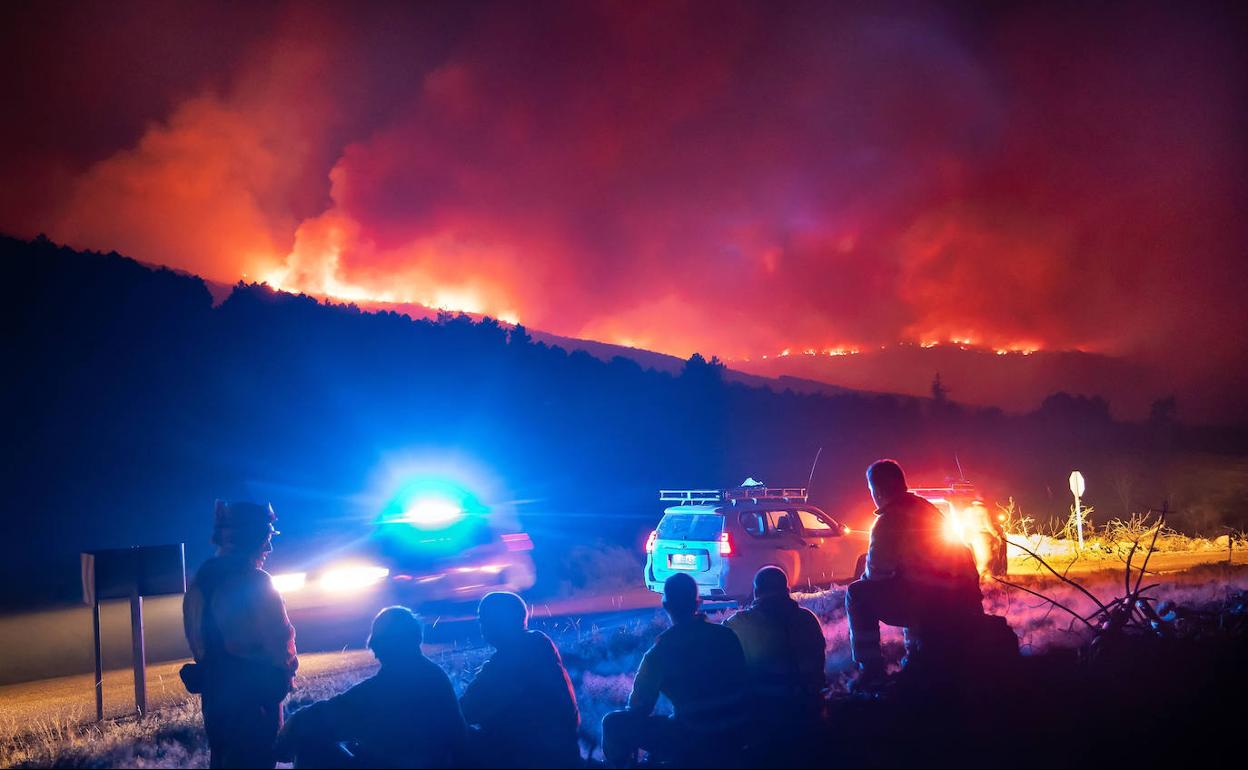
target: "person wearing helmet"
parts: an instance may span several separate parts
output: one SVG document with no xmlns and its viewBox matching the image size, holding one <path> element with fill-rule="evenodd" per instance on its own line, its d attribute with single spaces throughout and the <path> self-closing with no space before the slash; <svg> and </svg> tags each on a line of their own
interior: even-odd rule
<svg viewBox="0 0 1248 770">
<path fill-rule="evenodd" d="M 865 575 L 847 588 L 846 597 L 852 656 L 861 671 L 854 688 L 867 691 L 878 690 L 885 682 L 885 666 L 880 644 L 880 622 L 907 629 L 908 648 L 912 638 L 921 638 L 923 630 L 959 622 L 974 615 L 982 615 L 981 596 L 975 560 L 970 548 L 960 542 L 950 542 L 942 536 L 943 514 L 929 502 L 910 492 L 901 466 L 893 460 L 885 459 L 873 463 L 867 470 L 868 487 L 877 509 L 869 544 Z"/>
<path fill-rule="evenodd" d="M 483 640 L 496 650 L 465 689 L 460 702 L 465 719 L 472 728 L 469 736 L 471 753 L 480 767 L 535 767 L 567 768 L 581 765 L 578 737 L 580 718 L 573 687 L 558 651 L 550 638 L 541 632 L 527 629 L 528 607 L 520 596 L 509 592 L 492 592 L 483 597 L 477 610 Z"/>
<path fill-rule="evenodd" d="M 745 658 L 740 641 L 729 628 L 707 622 L 706 616 L 699 612 L 700 601 L 697 583 L 688 574 L 678 573 L 665 580 L 663 606 L 673 623 L 642 657 L 625 710 L 608 713 L 602 720 L 603 752 L 608 765 L 621 767 L 633 764 L 638 748 L 650 752 L 653 758 L 678 766 L 715 767 L 738 760 L 745 741 L 743 733 L 750 719 L 744 710 L 747 679 Z M 653 714 L 660 695 L 666 696 L 675 710 L 672 718 Z"/>
<path fill-rule="evenodd" d="M 466 730 L 454 689 L 446 673 L 422 653 L 423 629 L 420 619 L 407 607 L 393 606 L 382 610 L 374 619 L 367 645 L 381 665 L 378 673 L 333 698 L 310 705 L 294 713 L 282 728 L 275 746 L 278 760 L 293 761 L 296 767 L 402 767 L 447 768 L 461 764 Z"/>
<path fill-rule="evenodd" d="M 787 574 L 778 566 L 767 566 L 758 571 L 754 579 L 754 601 L 749 607 L 734 614 L 723 624 L 736 633 L 744 652 L 756 712 L 765 720 L 775 723 L 808 725 L 818 720 L 821 709 L 821 692 L 826 683 L 824 670 L 826 642 L 819 622 L 812 612 L 802 607 L 791 597 Z"/>
<path fill-rule="evenodd" d="M 216 501 L 212 539 L 218 553 L 201 566 L 186 593 L 183 608 L 184 630 L 195 662 L 182 668 L 181 674 L 188 691 L 200 694 L 212 768 L 249 767 L 274 767 L 273 743 L 282 723 L 281 703 L 290 691 L 298 664 L 293 631 L 282 599 L 261 567 L 272 549 L 275 516 L 271 506 L 245 502 Z"/>
</svg>

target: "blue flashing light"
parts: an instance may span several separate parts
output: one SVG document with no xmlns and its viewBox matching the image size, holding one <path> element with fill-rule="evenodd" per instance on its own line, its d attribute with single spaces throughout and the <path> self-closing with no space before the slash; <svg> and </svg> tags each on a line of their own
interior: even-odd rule
<svg viewBox="0 0 1248 770">
<path fill-rule="evenodd" d="M 462 519 L 465 515 L 462 507 L 458 503 L 442 498 L 431 497 L 415 500 L 408 506 L 399 519 L 401 521 L 423 529 L 439 529 L 455 523 Z"/>
<path fill-rule="evenodd" d="M 402 524 L 425 530 L 438 530 L 450 528 L 469 516 L 483 514 L 488 511 L 473 494 L 453 482 L 438 478 L 423 477 L 410 480 L 402 485 L 383 508 L 378 523 L 384 525 Z"/>
</svg>

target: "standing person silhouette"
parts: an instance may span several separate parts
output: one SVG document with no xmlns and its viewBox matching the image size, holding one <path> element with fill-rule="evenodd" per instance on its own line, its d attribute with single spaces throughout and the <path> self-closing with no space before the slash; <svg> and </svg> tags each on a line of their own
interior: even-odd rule
<svg viewBox="0 0 1248 770">
<path fill-rule="evenodd" d="M 298 664 L 293 631 L 282 600 L 262 566 L 272 549 L 275 515 L 271 506 L 245 502 L 215 502 L 213 540 L 218 553 L 199 568 L 185 596 L 183 607 L 184 629 L 195 663 L 183 667 L 181 674 L 189 692 L 201 694 L 203 716 L 210 749 L 211 768 L 274 767 L 273 742 L 282 724 L 281 703 L 290 691 Z"/>
</svg>

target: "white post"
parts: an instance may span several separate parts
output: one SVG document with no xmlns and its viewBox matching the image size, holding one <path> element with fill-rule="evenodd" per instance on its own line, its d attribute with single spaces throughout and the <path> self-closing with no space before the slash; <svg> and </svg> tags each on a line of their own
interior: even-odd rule
<svg viewBox="0 0 1248 770">
<path fill-rule="evenodd" d="M 1078 535 L 1078 548 L 1081 552 L 1084 548 L 1083 529 L 1083 522 L 1080 497 L 1076 495 L 1075 498 L 1075 511 Z"/>
<path fill-rule="evenodd" d="M 1084 548 L 1083 525 L 1083 517 L 1081 505 L 1081 498 L 1086 488 L 1084 477 L 1080 471 L 1074 469 L 1069 478 L 1069 485 L 1075 500 L 1075 515 L 1077 527 L 1078 543 L 1078 548 L 1081 552 Z"/>
</svg>

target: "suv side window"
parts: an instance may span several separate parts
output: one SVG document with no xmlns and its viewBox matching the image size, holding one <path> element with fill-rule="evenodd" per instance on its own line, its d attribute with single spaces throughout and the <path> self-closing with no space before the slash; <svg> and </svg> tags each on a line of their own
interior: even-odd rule
<svg viewBox="0 0 1248 770">
<path fill-rule="evenodd" d="M 809 534 L 816 536 L 834 536 L 841 533 L 827 521 L 811 511 L 803 510 L 797 510 L 797 515 L 800 519 L 803 529 Z"/>
<path fill-rule="evenodd" d="M 798 534 L 800 531 L 800 525 L 791 511 L 777 510 L 766 512 L 767 519 L 771 530 L 778 534 Z"/>
<path fill-rule="evenodd" d="M 767 520 L 762 512 L 754 511 L 741 513 L 739 519 L 742 529 L 748 534 L 754 537 L 765 537 L 768 533 Z"/>
</svg>

